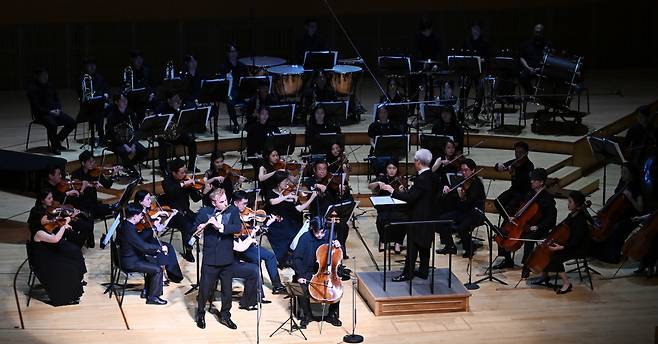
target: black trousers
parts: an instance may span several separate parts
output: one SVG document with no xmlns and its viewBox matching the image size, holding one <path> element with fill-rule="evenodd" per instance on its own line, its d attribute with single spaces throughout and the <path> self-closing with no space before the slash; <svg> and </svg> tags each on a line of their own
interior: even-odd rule
<svg viewBox="0 0 658 344">
<path fill-rule="evenodd" d="M 447 246 L 454 246 L 454 242 L 452 236 L 453 229 L 457 231 L 460 235 L 463 247 L 467 254 L 472 253 L 472 242 L 471 238 L 473 229 L 483 223 L 482 217 L 480 213 L 474 210 L 465 212 L 453 211 L 442 214 L 439 218 L 441 220 L 454 220 L 453 224 L 439 224 L 439 229 L 440 239 L 443 244 Z"/>
<path fill-rule="evenodd" d="M 512 216 L 518 209 L 521 205 L 523 201 L 524 197 L 526 193 L 517 191 L 510 188 L 499 195 L 498 198 L 499 201 L 505 209 L 506 212 Z M 494 203 L 500 213 L 503 213 L 503 209 L 500 209 L 498 202 Z"/>
<path fill-rule="evenodd" d="M 157 140 L 158 144 L 158 156 L 160 168 L 162 171 L 167 172 L 168 168 L 167 158 L 174 152 L 176 145 L 182 145 L 187 147 L 188 161 L 188 170 L 191 170 L 194 166 L 197 155 L 197 144 L 193 135 L 188 133 L 182 133 L 176 140 L 170 141 L 161 138 Z"/>
<path fill-rule="evenodd" d="M 405 268 L 404 273 L 407 274 L 410 272 L 412 278 L 415 268 L 415 263 L 418 257 L 420 257 L 418 272 L 422 275 L 428 275 L 429 271 L 429 262 L 431 254 L 431 246 L 423 247 L 420 246 L 412 240 L 408 240 L 407 247 L 407 254 L 405 260 Z"/>
<path fill-rule="evenodd" d="M 133 139 L 133 140 L 129 145 L 135 144 L 135 154 L 131 160 L 128 151 L 123 144 L 112 144 L 111 148 L 120 158 L 124 167 L 128 169 L 135 169 L 135 165 L 143 161 L 147 153 L 147 149 L 140 143 L 139 143 L 137 139 Z"/>
<path fill-rule="evenodd" d="M 386 219 L 386 220 L 377 218 L 376 222 L 376 226 L 379 236 L 379 243 L 384 243 L 384 239 L 386 235 L 388 241 L 402 245 L 406 234 L 406 226 L 398 226 L 390 227 L 386 230 L 386 225 L 391 222 L 398 221 L 393 219 Z M 388 231 L 387 235 L 384 234 Z"/>
<path fill-rule="evenodd" d="M 75 120 L 67 114 L 62 112 L 58 115 L 47 115 L 37 116 L 36 119 L 45 126 L 47 133 L 47 137 L 52 147 L 59 145 L 75 128 L 76 124 Z M 57 133 L 57 126 L 63 126 L 59 133 Z"/>
<path fill-rule="evenodd" d="M 148 297 L 157 297 L 163 295 L 163 269 L 159 264 L 146 261 L 147 260 L 133 260 L 129 261 L 123 262 L 124 268 L 129 271 L 146 273 L 145 282 Z"/>
<path fill-rule="evenodd" d="M 240 307 L 249 307 L 257 304 L 258 293 L 262 293 L 262 283 L 259 277 L 259 267 L 257 264 L 235 261 L 231 266 L 231 270 L 232 278 L 240 278 L 244 279 L 244 286 L 243 295 L 240 301 Z M 229 291 L 231 291 L 231 283 L 229 283 Z M 224 289 L 223 284 L 222 285 L 222 294 Z"/>
<path fill-rule="evenodd" d="M 193 226 L 195 214 L 190 211 L 185 214 L 181 212 L 177 213 L 170 221 L 168 225 L 170 227 L 177 229 L 181 232 L 183 245 L 184 249 L 191 249 L 188 243 L 191 237 L 195 230 L 194 226 Z"/>
<path fill-rule="evenodd" d="M 313 317 L 310 302 L 309 284 L 308 283 L 300 284 L 304 292 L 304 296 L 298 298 L 300 307 L 302 308 L 303 314 L 303 318 L 310 321 Z M 328 317 L 332 317 L 338 319 L 339 317 L 339 305 L 340 301 L 332 304 L 328 304 Z"/>
<path fill-rule="evenodd" d="M 218 278 L 221 283 L 221 305 L 220 316 L 223 318 L 230 318 L 230 313 L 232 297 L 232 279 L 233 275 L 232 268 L 232 264 L 224 265 L 212 265 L 202 264 L 199 291 L 197 298 L 197 314 L 200 315 L 204 314 L 206 304 L 211 298 L 218 282 Z"/>
</svg>

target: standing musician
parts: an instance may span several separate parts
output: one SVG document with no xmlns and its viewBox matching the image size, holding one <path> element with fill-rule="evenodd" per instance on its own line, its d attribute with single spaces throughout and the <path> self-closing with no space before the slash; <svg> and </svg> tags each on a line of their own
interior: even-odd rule
<svg viewBox="0 0 658 344">
<path fill-rule="evenodd" d="M 561 288 L 557 290 L 557 294 L 564 294 L 569 293 L 572 289 L 572 285 L 569 280 L 564 268 L 564 263 L 572 259 L 583 256 L 586 250 L 589 233 L 589 223 L 591 219 L 587 213 L 585 197 L 580 191 L 571 191 L 568 197 L 568 201 L 567 205 L 570 212 L 562 223 L 567 226 L 569 230 L 568 240 L 562 245 L 556 243 L 552 243 L 547 247 L 552 252 L 548 265 L 542 273 L 540 278 L 531 283 L 535 285 L 549 285 L 549 272 L 557 272 L 562 280 L 563 283 Z"/>
<path fill-rule="evenodd" d="M 196 106 L 201 92 L 201 86 L 203 78 L 201 74 L 198 71 L 198 63 L 196 58 L 193 54 L 184 55 L 183 61 L 184 65 L 184 69 L 181 75 L 181 78 L 184 84 L 183 97 L 183 108 L 192 108 Z"/>
<path fill-rule="evenodd" d="M 431 133 L 437 135 L 441 135 L 450 136 L 456 145 L 456 151 L 463 151 L 464 147 L 464 132 L 457 122 L 457 118 L 454 111 L 454 107 L 450 105 L 442 107 L 440 111 L 440 119 L 433 125 Z"/>
<path fill-rule="evenodd" d="M 295 58 L 297 58 L 298 64 L 302 65 L 304 61 L 304 56 L 306 51 L 320 51 L 326 49 L 324 37 L 318 33 L 318 23 L 316 19 L 312 18 L 308 18 L 304 24 L 304 32 L 302 36 L 297 39 L 295 50 L 296 54 Z"/>
<path fill-rule="evenodd" d="M 278 262 L 273 252 L 259 245 L 254 237 L 248 236 L 250 237 L 241 237 L 235 240 L 248 241 L 251 243 L 246 250 L 237 253 L 237 256 L 243 261 L 260 266 L 259 257 L 265 264 L 272 286 L 272 294 L 285 294 L 286 290 L 281 281 L 277 268 Z M 234 195 L 233 200 L 233 204 L 241 214 L 247 209 L 248 199 L 247 193 L 239 189 Z M 271 217 L 265 225 L 268 226 L 276 220 L 276 217 Z M 234 245 L 234 251 L 236 248 L 235 243 Z"/>
<path fill-rule="evenodd" d="M 181 231 L 184 251 L 182 257 L 189 262 L 194 262 L 195 260 L 189 241 L 194 231 L 193 221 L 197 215 L 190 208 L 190 199 L 195 202 L 200 201 L 202 197 L 197 189 L 195 188 L 196 182 L 193 178 L 188 178 L 184 161 L 177 158 L 170 163 L 170 173 L 164 179 L 162 183 L 163 190 L 165 194 L 165 203 L 174 209 L 178 209 L 178 213 L 170 220 L 169 226 Z"/>
<path fill-rule="evenodd" d="M 530 160 L 528 155 L 529 147 L 527 143 L 523 141 L 519 141 L 514 144 L 515 158 L 506 162 L 495 164 L 495 169 L 500 172 L 506 171 L 510 173 L 511 177 L 511 184 L 510 188 L 499 195 L 498 200 L 495 204 L 498 209 L 499 213 L 503 213 L 503 209 L 499 209 L 501 204 L 509 214 L 519 208 L 525 196 L 531 189 L 530 175 L 534 169 L 534 164 Z"/>
<path fill-rule="evenodd" d="M 341 247 L 340 241 L 328 237 L 326 226 L 322 217 L 316 216 L 310 222 L 310 230 L 302 235 L 293 253 L 293 265 L 295 273 L 293 279 L 301 285 L 304 291 L 304 296 L 300 298 L 300 305 L 304 313 L 304 317 L 301 321 L 300 328 L 304 329 L 313 320 L 310 303 L 309 285 L 312 277 L 318 269 L 318 265 L 316 257 L 316 252 L 321 245 L 330 243 L 336 247 Z M 342 326 L 342 322 L 339 319 L 339 305 L 340 301 L 328 305 L 328 315 L 324 320 L 336 327 Z"/>
<path fill-rule="evenodd" d="M 249 157 L 263 153 L 264 146 L 267 136 L 270 136 L 274 133 L 280 133 L 279 128 L 269 123 L 269 107 L 261 107 L 258 111 L 258 122 L 247 128 L 247 154 Z"/>
<path fill-rule="evenodd" d="M 159 240 L 160 233 L 164 231 L 169 222 L 178 212 L 177 210 L 167 211 L 152 202 L 152 196 L 147 190 L 140 190 L 135 193 L 134 200 L 134 204 L 143 206 L 143 216 L 141 221 L 136 224 L 136 228 L 140 237 L 147 243 L 163 245 L 167 247 L 166 253 L 161 251 L 157 256 L 157 262 L 165 269 L 167 281 L 172 281 L 176 283 L 182 282 L 183 276 L 173 245 L 167 242 L 163 243 Z"/>
<path fill-rule="evenodd" d="M 305 134 L 305 145 L 308 149 L 312 144 L 312 141 L 316 138 L 318 134 L 324 133 L 328 133 L 337 134 L 341 133 L 341 127 L 333 123 L 327 122 L 326 117 L 326 113 L 324 108 L 321 104 L 317 104 L 314 109 L 311 117 L 310 115 L 309 121 L 306 127 Z"/>
<path fill-rule="evenodd" d="M 550 45 L 544 36 L 544 24 L 536 24 L 533 28 L 533 34 L 532 38 L 523 42 L 519 49 L 519 60 L 521 65 L 520 82 L 524 89 L 526 95 L 534 95 L 534 87 L 532 84 L 541 70 L 541 62 L 543 58 L 545 49 L 547 49 Z"/>
<path fill-rule="evenodd" d="M 419 23 L 418 32 L 416 33 L 415 40 L 416 58 L 424 60 L 439 60 L 443 55 L 441 39 L 434 33 L 432 21 L 428 16 L 424 16 Z"/>
<path fill-rule="evenodd" d="M 417 175 L 415 179 L 414 184 L 408 191 L 395 190 L 391 185 L 382 185 L 380 189 L 392 193 L 392 197 L 406 202 L 408 207 L 408 216 L 415 221 L 425 221 L 434 219 L 435 200 L 436 198 L 435 191 L 439 183 L 438 178 L 430 170 L 429 166 L 432 160 L 432 153 L 426 149 L 420 149 L 415 153 L 414 160 L 414 165 L 417 171 Z M 400 282 L 409 280 L 416 276 L 426 280 L 429 272 L 429 260 L 431 253 L 431 246 L 434 239 L 434 226 L 430 224 L 428 225 L 418 225 L 408 229 L 407 254 L 405 261 L 405 270 L 399 275 L 391 279 L 395 282 Z M 415 271 L 415 263 L 418 256 L 420 256 L 420 262 L 419 269 Z"/>
<path fill-rule="evenodd" d="M 377 120 L 369 125 L 368 130 L 368 135 L 370 139 L 371 150 L 370 151 L 371 155 L 374 151 L 375 145 L 375 140 L 377 136 L 384 135 L 390 135 L 401 134 L 403 133 L 401 127 L 398 123 L 392 123 L 389 119 L 388 115 L 388 111 L 385 106 L 381 105 L 377 108 Z"/>
<path fill-rule="evenodd" d="M 130 175 L 136 177 L 140 176 L 136 166 L 143 161 L 147 153 L 146 149 L 139 141 L 135 130 L 138 126 L 136 115 L 132 110 L 128 108 L 128 98 L 123 94 L 118 94 L 113 96 L 113 104 L 109 109 L 106 125 L 106 129 L 109 148 L 119 156 L 123 165 Z M 132 153 L 133 157 L 129 158 Z M 128 135 L 132 135 L 132 139 Z"/>
<path fill-rule="evenodd" d="M 112 213 L 110 205 L 100 203 L 97 192 L 101 187 L 110 188 L 113 184 L 112 178 L 116 176 L 118 169 L 117 167 L 107 168 L 103 166 L 97 166 L 96 160 L 90 151 L 86 150 L 79 155 L 80 167 L 71 173 L 71 177 L 75 180 L 83 181 L 80 191 L 80 197 L 77 205 L 82 210 L 90 213 L 96 219 L 100 219 Z M 109 173 L 107 177 L 105 173 Z"/>
<path fill-rule="evenodd" d="M 121 259 L 121 269 L 128 271 L 145 273 L 146 304 L 161 305 L 167 304 L 167 301 L 159 297 L 163 294 L 163 270 L 156 257 L 162 253 L 166 255 L 169 253 L 167 245 L 162 245 L 158 243 L 151 243 L 144 240 L 138 233 L 136 226 L 142 219 L 144 215 L 143 208 L 139 203 L 131 203 L 126 207 L 124 212 L 125 216 L 117 230 L 117 240 L 119 247 Z"/>
<path fill-rule="evenodd" d="M 219 69 L 219 74 L 223 76 L 231 75 L 233 81 L 233 85 L 227 104 L 227 111 L 232 124 L 232 132 L 235 134 L 239 133 L 239 124 L 237 120 L 237 114 L 235 108 L 236 104 L 240 103 L 239 94 L 239 86 L 240 78 L 248 76 L 247 66 L 240 62 L 238 58 L 238 51 L 235 43 L 229 42 L 226 46 L 226 59 Z"/>
<path fill-rule="evenodd" d="M 276 150 L 271 148 L 267 148 L 263 153 L 263 157 L 262 162 L 258 169 L 258 176 L 259 186 L 266 196 L 268 191 L 276 187 L 277 185 L 274 181 L 274 176 L 276 172 L 286 172 L 286 170 L 280 166 L 279 154 Z"/>
<path fill-rule="evenodd" d="M 38 195 L 35 205 L 31 210 L 27 221 L 31 235 L 30 240 L 27 244 L 29 261 L 36 276 L 47 292 L 50 302 L 54 306 L 77 304 L 83 293 L 83 279 L 86 271 L 85 261 L 79 248 L 64 238 L 65 233 L 71 230 L 71 218 L 67 217 L 58 219 L 48 214 L 47 208 L 52 206 L 53 202 L 52 193 L 48 190 L 41 190 Z"/>
<path fill-rule="evenodd" d="M 92 57 L 88 57 L 83 60 L 83 71 L 79 78 L 79 82 L 80 88 L 77 89 L 80 102 L 80 111 L 77 118 L 85 118 L 90 124 L 95 126 L 100 144 L 104 146 L 105 140 L 105 134 L 103 126 L 105 119 L 105 111 L 108 105 L 109 99 L 109 88 L 106 83 L 105 79 L 97 70 L 96 59 Z M 94 92 L 90 94 L 92 97 L 99 96 L 103 96 L 105 103 L 103 108 L 99 109 L 96 113 L 92 113 L 92 109 L 86 106 L 85 91 Z M 91 85 L 85 85 L 92 88 L 88 90 L 84 90 L 83 88 L 86 83 L 86 76 L 90 77 Z M 91 140 L 96 140 L 92 136 Z"/>
<path fill-rule="evenodd" d="M 385 166 L 385 173 L 379 174 L 377 180 L 369 184 L 368 188 L 374 192 L 377 196 L 389 196 L 391 193 L 382 189 L 381 185 L 390 185 L 396 189 L 400 188 L 405 189 L 407 185 L 406 179 L 401 174 L 396 160 L 388 160 Z M 379 236 L 379 252 L 383 252 L 386 249 L 384 239 L 385 237 L 386 225 L 391 222 L 406 220 L 406 214 L 396 208 L 390 210 L 386 209 L 378 210 L 377 213 L 376 225 Z M 400 254 L 406 233 L 404 226 L 395 226 L 388 229 L 390 232 L 387 237 L 394 243 L 394 250 L 395 254 Z"/>
<path fill-rule="evenodd" d="M 62 143 L 67 137 L 70 132 L 74 130 L 76 125 L 75 120 L 63 111 L 60 100 L 54 87 L 49 81 L 48 71 L 44 69 L 37 69 L 34 74 L 34 81 L 27 87 L 27 94 L 30 104 L 30 110 L 35 120 L 44 125 L 47 131 L 47 138 L 50 144 L 51 152 L 56 155 L 60 155 L 65 148 Z M 57 126 L 64 126 L 58 134 L 57 131 Z"/>
<path fill-rule="evenodd" d="M 547 171 L 541 167 L 533 170 L 530 176 L 531 184 L 531 191 L 525 196 L 524 203 L 531 199 L 539 192 L 541 192 L 535 200 L 539 206 L 541 217 L 534 223 L 530 223 L 530 230 L 522 235 L 522 239 L 535 239 L 537 240 L 545 238 L 551 228 L 555 228 L 557 213 L 555 200 L 552 194 L 544 188 L 548 175 Z M 504 257 L 503 261 L 493 266 L 494 269 L 499 269 L 514 267 L 514 262 L 511 257 L 511 252 L 506 251 L 503 247 L 499 247 L 498 252 L 498 256 Z M 524 242 L 524 248 L 522 262 L 524 264 L 535 246 L 535 242 Z M 527 278 L 530 272 L 528 268 L 524 265 L 522 272 L 522 278 Z"/>
<path fill-rule="evenodd" d="M 468 258 L 472 257 L 474 250 L 472 246 L 471 234 L 474 228 L 483 223 L 481 213 L 477 210 L 484 211 L 484 206 L 486 195 L 483 183 L 479 177 L 473 175 L 477 167 L 476 163 L 471 159 L 465 159 L 461 164 L 461 172 L 465 181 L 462 186 L 456 186 L 457 199 L 456 210 L 442 214 L 439 218 L 441 220 L 454 220 L 454 225 L 450 225 L 439 224 L 439 230 L 441 242 L 445 245 L 443 249 L 437 249 L 436 254 L 456 254 L 457 250 L 452 237 L 452 227 L 455 226 L 460 236 L 464 250 L 463 258 Z M 452 189 L 447 185 L 443 185 L 443 195 L 450 193 Z"/>
<path fill-rule="evenodd" d="M 197 155 L 197 144 L 193 133 L 189 132 L 181 132 L 178 127 L 173 136 L 162 135 L 157 139 L 158 145 L 158 157 L 161 171 L 166 174 L 167 159 L 172 151 L 175 155 L 175 146 L 180 144 L 187 147 L 188 161 L 188 170 L 193 172 Z M 179 94 L 175 91 L 169 90 L 166 95 L 166 100 L 159 105 L 154 112 L 157 114 L 173 114 L 172 122 L 177 124 L 182 108 L 182 101 Z"/>
<path fill-rule="evenodd" d="M 270 225 L 267 235 L 269 241 L 278 261 L 281 266 L 287 266 L 289 257 L 288 250 L 294 238 L 302 226 L 302 212 L 307 209 L 316 197 L 315 192 L 303 204 L 297 204 L 298 198 L 296 191 L 288 193 L 287 189 L 289 184 L 288 173 L 286 172 L 276 171 L 272 178 L 274 188 L 267 191 L 265 197 L 267 201 L 266 210 L 271 214 L 281 217 L 282 221 L 276 221 Z"/>
<path fill-rule="evenodd" d="M 204 172 L 203 181 L 204 179 L 203 197 L 204 206 L 209 206 L 210 204 L 209 196 L 211 192 L 219 188 L 224 189 L 228 199 L 232 200 L 235 187 L 234 180 L 238 183 L 237 184 L 241 183 L 246 179 L 240 175 L 227 164 L 225 162 L 225 157 L 223 152 L 219 151 L 214 151 L 211 155 L 209 169 Z"/>
<path fill-rule="evenodd" d="M 197 299 L 196 323 L 199 328 L 205 328 L 205 305 L 211 298 L 219 279 L 221 283 L 221 309 L 219 313 L 219 323 L 231 329 L 237 329 L 237 325 L 231 320 L 232 278 L 237 277 L 245 278 L 245 289 L 240 304 L 240 308 L 251 308 L 256 302 L 258 275 L 258 267 L 253 264 L 242 264 L 235 261 L 233 248 L 234 240 L 234 234 L 239 232 L 241 228 L 240 214 L 236 206 L 228 206 L 228 201 L 223 189 L 216 189 L 210 196 L 213 206 L 201 208 L 195 220 L 194 227 L 199 232 L 203 231 L 204 242 L 203 247 L 203 256 L 199 292 Z"/>
</svg>

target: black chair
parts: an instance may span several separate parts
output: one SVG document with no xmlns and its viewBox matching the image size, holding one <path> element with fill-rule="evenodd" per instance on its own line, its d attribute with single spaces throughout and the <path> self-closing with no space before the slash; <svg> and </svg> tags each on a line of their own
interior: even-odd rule
<svg viewBox="0 0 658 344">
<path fill-rule="evenodd" d="M 41 121 L 36 118 L 34 114 L 35 113 L 31 113 L 32 120 L 31 121 L 28 125 L 28 129 L 25 149 L 27 152 L 29 145 L 29 140 L 31 132 L 32 125 L 37 124 L 45 127 L 45 124 Z M 66 143 L 67 149 L 70 149 L 69 145 L 68 136 L 66 139 Z M 49 149 L 50 147 L 50 142 L 47 138 L 47 142 Z"/>
<path fill-rule="evenodd" d="M 32 256 L 32 243 L 33 242 L 29 241 L 26 244 L 26 248 L 28 264 L 29 271 L 28 280 L 27 282 L 29 287 L 27 295 L 27 303 L 26 307 L 30 307 L 29 306 L 32 296 L 32 291 L 33 291 L 36 278 L 37 278 L 33 267 L 31 258 Z"/>
<path fill-rule="evenodd" d="M 592 271 L 591 270 L 588 263 L 587 257 L 586 255 L 582 255 L 577 258 L 574 259 L 576 266 L 576 268 L 575 268 L 565 272 L 570 273 L 577 271 L 579 276 L 580 281 L 582 284 L 583 280 L 583 273 L 581 269 L 583 269 L 587 276 L 590 286 L 590 288 L 593 292 L 593 284 L 590 271 Z M 557 273 L 556 275 L 556 284 L 557 282 Z M 581 264 L 582 261 L 582 266 Z"/>
<path fill-rule="evenodd" d="M 121 264 L 121 260 L 119 252 L 119 245 L 113 240 L 111 240 L 111 255 L 113 260 L 113 264 L 115 268 L 113 283 L 113 292 L 114 292 L 119 304 L 119 306 L 121 309 L 124 298 L 128 280 L 129 278 L 133 278 L 138 275 L 145 277 L 143 273 L 132 271 L 128 271 L 123 268 Z M 124 277 L 123 283 L 119 284 L 119 278 L 122 273 Z M 120 298 L 116 288 L 121 288 L 121 294 Z"/>
</svg>

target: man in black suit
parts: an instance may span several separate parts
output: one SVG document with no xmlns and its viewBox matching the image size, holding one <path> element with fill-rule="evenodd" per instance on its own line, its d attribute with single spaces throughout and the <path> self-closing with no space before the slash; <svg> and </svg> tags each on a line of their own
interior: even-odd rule
<svg viewBox="0 0 658 344">
<path fill-rule="evenodd" d="M 236 325 L 230 318 L 230 314 L 232 294 L 232 277 L 241 277 L 246 279 L 244 295 L 241 304 L 246 306 L 253 302 L 252 298 L 257 292 L 253 289 L 257 286 L 258 276 L 257 266 L 250 264 L 234 264 L 233 244 L 234 234 L 239 232 L 241 228 L 240 211 L 234 206 L 229 207 L 225 192 L 220 188 L 210 193 L 210 199 L 213 206 L 200 209 L 196 217 L 195 226 L 198 232 L 203 230 L 204 240 L 203 257 L 198 298 L 198 306 L 196 316 L 196 323 L 199 328 L 205 328 L 205 305 L 211 297 L 217 283 L 218 277 L 221 282 L 221 309 L 219 315 L 219 322 L 231 329 L 237 329 Z"/>
<path fill-rule="evenodd" d="M 160 298 L 162 294 L 163 284 L 163 269 L 158 263 L 149 261 L 146 256 L 156 256 L 161 251 L 167 254 L 167 246 L 146 242 L 139 236 L 135 226 L 143 217 L 143 207 L 138 204 L 129 204 L 125 210 L 125 215 L 126 219 L 122 221 L 117 231 L 117 234 L 121 260 L 121 267 L 126 271 L 137 272 L 141 272 L 146 274 L 145 282 L 146 286 L 146 304 L 164 305 L 168 302 Z"/>
<path fill-rule="evenodd" d="M 435 210 L 434 203 L 436 197 L 435 192 L 439 184 L 438 176 L 430 171 L 430 166 L 432 159 L 432 155 L 430 151 L 426 149 L 419 149 L 414 156 L 414 165 L 417 171 L 417 176 L 412 187 L 408 191 L 396 190 L 389 185 L 383 185 L 381 189 L 392 193 L 392 197 L 407 202 L 409 217 L 414 221 L 424 221 L 431 220 L 435 218 L 434 214 Z M 426 279 L 429 273 L 429 262 L 432 244 L 434 240 L 434 234 L 433 225 L 419 225 L 412 227 L 408 233 L 407 255 L 405 262 L 405 269 L 403 273 L 393 278 L 394 282 L 407 281 L 415 276 Z M 420 256 L 420 262 L 418 271 L 414 271 L 415 263 L 418 256 Z"/>
</svg>

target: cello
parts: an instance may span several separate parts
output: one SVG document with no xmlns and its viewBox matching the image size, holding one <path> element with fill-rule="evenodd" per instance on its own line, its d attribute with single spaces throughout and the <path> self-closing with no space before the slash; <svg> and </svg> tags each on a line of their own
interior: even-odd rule
<svg viewBox="0 0 658 344">
<path fill-rule="evenodd" d="M 633 205 L 631 201 L 625 193 L 627 189 L 625 186 L 624 188 L 612 196 L 598 212 L 594 218 L 594 224 L 591 232 L 591 236 L 594 241 L 601 242 L 607 239 L 612 233 L 612 224 L 625 214 L 629 212 L 633 209 Z"/>
<path fill-rule="evenodd" d="M 543 186 L 524 206 L 519 209 L 513 217 L 500 228 L 505 237 L 497 236 L 496 235 L 495 240 L 499 246 L 503 247 L 507 252 L 513 252 L 521 248 L 524 242 L 523 240 L 519 240 L 523 234 L 530 230 L 530 223 L 533 223 L 542 216 L 540 209 L 539 204 L 535 201 L 541 192 L 547 187 Z"/>
<path fill-rule="evenodd" d="M 329 220 L 331 224 L 331 228 L 329 234 L 329 243 L 320 245 L 316 251 L 316 259 L 319 266 L 317 272 L 313 275 L 309 284 L 309 293 L 312 298 L 325 304 L 332 304 L 338 302 L 343 294 L 342 279 L 337 275 L 337 270 L 342 260 L 343 252 L 341 248 L 333 245 L 334 228 L 335 224 L 341 222 L 335 211 L 331 213 Z"/>
<path fill-rule="evenodd" d="M 631 234 L 622 247 L 622 255 L 637 261 L 641 261 L 650 251 L 655 240 L 658 235 L 658 211 L 654 211 L 644 223 L 641 228 Z"/>
</svg>

